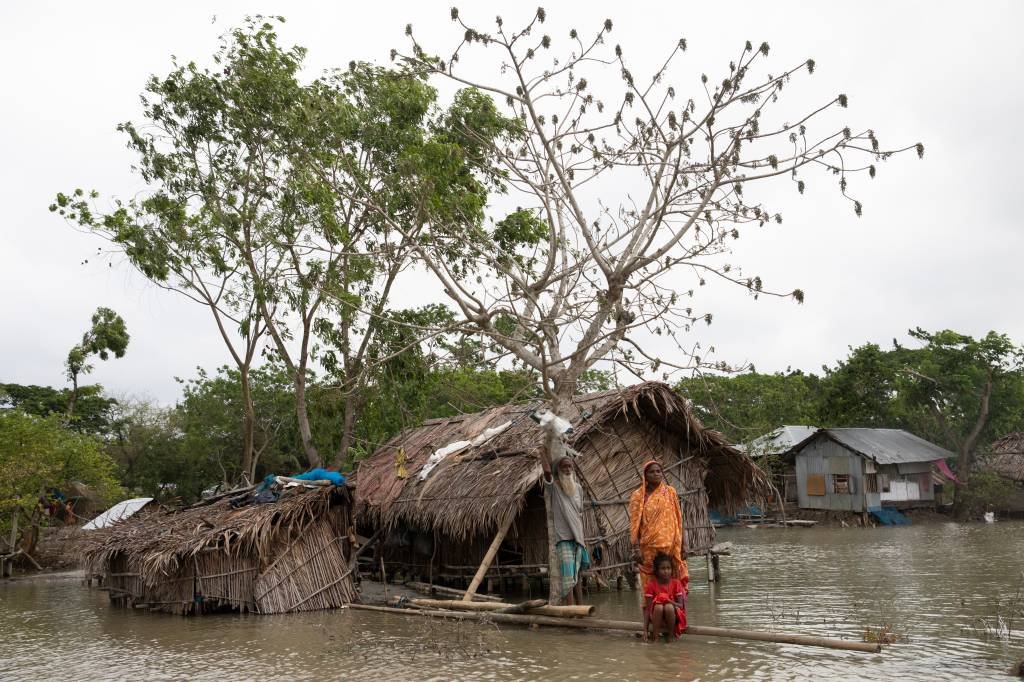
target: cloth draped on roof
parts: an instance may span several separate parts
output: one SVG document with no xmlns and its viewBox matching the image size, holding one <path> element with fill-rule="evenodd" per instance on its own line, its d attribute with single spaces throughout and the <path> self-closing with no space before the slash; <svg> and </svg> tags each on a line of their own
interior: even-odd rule
<svg viewBox="0 0 1024 682">
<path fill-rule="evenodd" d="M 948 479 L 957 484 L 962 484 L 949 467 L 944 459 L 937 459 L 934 463 L 938 470 Z"/>
</svg>

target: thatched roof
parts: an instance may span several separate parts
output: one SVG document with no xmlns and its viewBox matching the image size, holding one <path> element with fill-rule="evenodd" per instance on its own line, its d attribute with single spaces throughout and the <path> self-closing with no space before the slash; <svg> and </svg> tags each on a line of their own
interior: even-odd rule
<svg viewBox="0 0 1024 682">
<path fill-rule="evenodd" d="M 1015 432 L 1007 435 L 993 443 L 990 448 L 991 454 L 981 460 L 982 468 L 1013 480 L 1024 482 L 1024 432 Z"/>
<path fill-rule="evenodd" d="M 230 503 L 233 497 L 225 497 L 209 504 L 176 510 L 144 512 L 109 527 L 85 533 L 82 545 L 82 556 L 86 565 L 95 569 L 108 563 L 113 556 L 120 553 L 133 557 L 142 573 L 148 576 L 166 575 L 174 571 L 178 565 L 203 551 L 217 549 L 231 555 L 250 554 L 268 556 L 271 544 L 283 541 L 279 531 L 297 531 L 322 515 L 332 503 L 332 497 L 339 495 L 346 501 L 350 496 L 346 489 L 329 486 L 314 488 L 297 488 L 286 490 L 277 502 L 233 508 Z"/>
<path fill-rule="evenodd" d="M 541 402 L 496 407 L 475 414 L 435 419 L 399 434 L 358 465 L 356 492 L 356 512 L 364 522 L 391 526 L 403 523 L 422 528 L 434 528 L 452 537 L 463 538 L 492 531 L 500 523 L 521 510 L 527 492 L 536 485 L 541 475 L 539 455 L 545 433 L 529 416 Z M 750 458 L 732 447 L 721 433 L 705 428 L 694 415 L 687 401 L 662 382 L 647 382 L 627 388 L 594 393 L 576 398 L 568 416 L 574 427 L 569 444 L 582 450 L 589 434 L 616 419 L 650 421 L 679 436 L 706 459 L 709 471 L 705 483 L 711 505 L 733 508 L 766 489 L 766 479 Z M 471 440 L 486 429 L 507 423 L 512 425 L 483 444 L 446 456 L 422 483 L 416 476 L 433 452 L 458 440 Z M 404 461 L 406 476 L 399 478 L 399 464 Z"/>
</svg>

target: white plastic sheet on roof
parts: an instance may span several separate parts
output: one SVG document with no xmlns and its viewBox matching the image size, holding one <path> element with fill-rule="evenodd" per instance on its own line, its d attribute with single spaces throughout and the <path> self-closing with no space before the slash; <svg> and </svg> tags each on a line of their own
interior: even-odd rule
<svg viewBox="0 0 1024 682">
<path fill-rule="evenodd" d="M 144 497 L 125 500 L 116 504 L 90 521 L 83 525 L 82 530 L 90 530 L 104 528 L 131 516 L 141 509 L 154 499 L 150 497 Z"/>
</svg>

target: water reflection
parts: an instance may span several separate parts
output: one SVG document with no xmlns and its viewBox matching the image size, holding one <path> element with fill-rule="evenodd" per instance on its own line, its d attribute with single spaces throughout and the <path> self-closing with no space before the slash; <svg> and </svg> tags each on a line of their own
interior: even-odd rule
<svg viewBox="0 0 1024 682">
<path fill-rule="evenodd" d="M 724 531 L 721 536 L 737 545 L 737 554 L 723 562 L 724 583 L 710 586 L 703 581 L 703 562 L 694 562 L 690 617 L 693 623 L 860 638 L 864 629 L 890 625 L 910 641 L 874 655 L 762 643 L 691 638 L 674 645 L 645 645 L 626 634 L 524 629 L 395 617 L 386 614 L 346 611 L 274 616 L 216 616 L 189 618 L 126 611 L 109 606 L 105 595 L 70 582 L 0 584 L 0 679 L 49 679 L 72 671 L 76 677 L 111 679 L 264 679 L 279 675 L 297 679 L 396 679 L 412 680 L 485 679 L 794 679 L 828 677 L 848 679 L 1003 679 L 1012 661 L 1024 655 L 1024 575 L 1024 524 L 1001 523 L 989 526 L 944 524 L 893 529 L 777 529 Z M 638 619 L 634 592 L 594 595 L 602 617 Z"/>
</svg>

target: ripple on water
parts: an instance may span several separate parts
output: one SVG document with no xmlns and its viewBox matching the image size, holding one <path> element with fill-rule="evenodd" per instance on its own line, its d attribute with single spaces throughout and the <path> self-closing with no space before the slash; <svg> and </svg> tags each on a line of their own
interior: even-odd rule
<svg viewBox="0 0 1024 682">
<path fill-rule="evenodd" d="M 895 529 L 736 529 L 720 534 L 737 545 L 736 555 L 723 561 L 724 583 L 708 586 L 701 562 L 695 562 L 689 617 L 695 623 L 861 639 L 864 628 L 890 625 L 910 642 L 889 647 L 880 655 L 695 637 L 673 645 L 646 645 L 624 634 L 542 631 L 399 618 L 377 613 L 342 611 L 266 617 L 233 615 L 189 618 L 126 611 L 109 606 L 104 593 L 87 590 L 74 582 L 0 584 L 0 679 L 51 679 L 55 670 L 72 671 L 82 678 L 168 680 L 264 679 L 280 675 L 295 679 L 446 680 L 455 678 L 489 680 L 538 679 L 800 679 L 830 677 L 846 679 L 1002 679 L 1012 661 L 1024 655 L 1024 638 L 1017 632 L 998 636 L 998 615 L 1009 613 L 1016 590 L 1023 587 L 1024 523 L 988 525 L 935 524 Z M 636 594 L 626 592 L 594 595 L 601 614 L 610 618 L 637 618 Z"/>
</svg>

